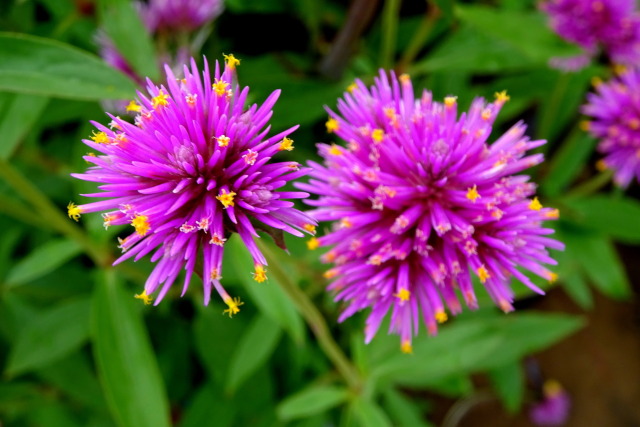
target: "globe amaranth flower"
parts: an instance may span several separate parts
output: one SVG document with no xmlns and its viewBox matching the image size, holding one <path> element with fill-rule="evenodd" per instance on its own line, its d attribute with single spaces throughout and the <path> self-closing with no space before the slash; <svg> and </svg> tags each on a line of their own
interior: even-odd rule
<svg viewBox="0 0 640 427">
<path fill-rule="evenodd" d="M 614 180 L 620 187 L 627 187 L 633 179 L 640 180 L 640 69 L 630 69 L 607 82 L 597 83 L 595 93 L 588 93 L 587 98 L 588 103 L 582 107 L 582 112 L 586 115 L 591 117 L 591 121 L 584 122 L 585 127 L 591 135 L 600 140 L 598 150 L 605 156 L 598 166 L 612 169 L 615 173 Z"/>
<path fill-rule="evenodd" d="M 365 327 L 366 342 L 373 338 L 387 312 L 391 311 L 390 331 L 400 334 L 403 351 L 410 352 L 412 339 L 422 318 L 430 334 L 437 333 L 437 323 L 447 319 L 444 302 L 453 315 L 461 312 L 457 290 L 470 308 L 476 308 L 477 302 L 472 283 L 472 274 L 478 278 L 496 304 L 506 312 L 512 310 L 513 294 L 508 285 L 512 275 L 537 292 L 542 292 L 518 267 L 553 281 L 556 275 L 541 265 L 556 263 L 548 254 L 547 248 L 564 249 L 562 244 L 545 236 L 554 232 L 540 224 L 545 220 L 558 218 L 558 210 L 543 207 L 533 195 L 536 187 L 527 176 L 514 174 L 543 161 L 542 154 L 525 155 L 527 151 L 542 145 L 546 141 L 531 141 L 524 136 L 525 126 L 519 122 L 492 144 L 487 143 L 496 116 L 508 96 L 503 91 L 492 104 L 476 98 L 468 112 L 458 116 L 456 97 L 447 96 L 442 103 L 434 102 L 427 90 L 416 100 L 409 75 L 389 76 L 382 71 L 369 90 L 360 80 L 351 86 L 338 103 L 339 114 L 329 110 L 328 130 L 347 142 L 348 147 L 336 144 L 319 144 L 319 153 L 324 159 L 324 166 L 311 161 L 310 182 L 297 184 L 302 189 L 320 197 L 306 202 L 317 207 L 309 213 L 320 221 L 335 221 L 329 232 L 308 242 L 310 248 L 330 246 L 321 260 L 336 265 L 324 274 L 332 281 L 328 288 L 336 293 L 336 300 L 347 302 L 340 321 L 365 308 L 371 308 Z"/>
<path fill-rule="evenodd" d="M 128 224 L 134 227 L 133 233 L 119 242 L 123 254 L 114 264 L 130 258 L 137 260 L 152 252 L 151 261 L 157 263 L 139 296 L 149 303 L 151 294 L 157 293 L 156 304 L 163 298 L 183 269 L 187 271 L 182 290 L 184 295 L 200 258 L 204 290 L 204 303 L 208 304 L 213 286 L 229 307 L 229 314 L 237 313 L 239 302 L 227 294 L 220 283 L 224 245 L 230 233 L 237 233 L 251 254 L 255 265 L 254 279 L 259 282 L 266 280 L 266 260 L 254 241 L 258 230 L 281 230 L 297 236 L 314 232 L 314 220 L 296 209 L 288 199 L 307 197 L 307 193 L 281 190 L 289 181 L 308 173 L 295 162 L 271 162 L 272 157 L 284 150 L 293 150 L 293 140 L 288 137 L 298 126 L 269 137 L 268 122 L 280 91 L 273 92 L 261 106 L 255 105 L 245 108 L 248 90 L 237 85 L 235 68 L 239 61 L 229 54 L 223 72 L 217 64 L 212 81 L 206 60 L 202 77 L 193 59 L 190 68 L 184 66 L 184 79 L 176 79 L 170 68 L 166 67 L 167 85 L 159 87 L 148 81 L 148 95 L 138 92 L 138 102 L 132 101 L 130 107 L 138 112 L 134 125 L 113 115 L 109 127 L 92 122 L 97 129 L 89 140 L 82 141 L 101 154 L 83 157 L 93 165 L 84 173 L 72 175 L 79 179 L 99 183 L 100 192 L 83 195 L 107 200 L 78 205 L 69 204 L 69 216 L 77 220 L 82 213 L 103 211 L 104 226 Z"/>
<path fill-rule="evenodd" d="M 529 414 L 531 420 L 535 425 L 542 426 L 561 426 L 565 424 L 569 416 L 571 404 L 571 399 L 567 393 L 557 381 L 553 380 L 546 380 L 543 386 L 542 400 L 531 407 Z"/>
<path fill-rule="evenodd" d="M 581 68 L 588 64 L 590 59 L 598 55 L 600 50 L 604 51 L 611 61 L 615 63 L 630 64 L 637 63 L 640 59 L 640 14 L 635 10 L 635 0 L 549 0 L 541 3 L 541 9 L 548 14 L 550 24 L 554 31 L 567 41 L 577 44 L 585 50 L 585 54 L 574 58 L 553 58 L 551 63 L 559 68 L 573 69 Z"/>
<path fill-rule="evenodd" d="M 192 32 L 212 21 L 222 13 L 223 7 L 223 0 L 151 0 L 146 3 L 139 3 L 140 13 L 147 29 L 152 33 Z"/>
</svg>

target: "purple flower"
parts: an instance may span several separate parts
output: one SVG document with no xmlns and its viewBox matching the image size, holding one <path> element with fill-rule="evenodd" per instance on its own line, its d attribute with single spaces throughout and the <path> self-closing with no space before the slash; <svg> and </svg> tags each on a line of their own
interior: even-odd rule
<svg viewBox="0 0 640 427">
<path fill-rule="evenodd" d="M 571 404 L 570 398 L 557 381 L 551 380 L 547 380 L 543 387 L 543 399 L 532 407 L 529 414 L 531 421 L 535 424 L 541 426 L 560 426 L 565 424 L 568 418 Z"/>
<path fill-rule="evenodd" d="M 609 168 L 615 171 L 615 182 L 622 187 L 627 187 L 633 178 L 640 180 L 640 98 L 638 94 L 640 90 L 640 69 L 631 69 L 608 82 L 597 84 L 595 93 L 587 94 L 588 103 L 582 107 L 582 113 L 592 117 L 592 122 L 585 122 L 586 127 L 591 135 L 601 140 L 597 149 L 606 156 L 598 165 L 605 168 Z"/>
<path fill-rule="evenodd" d="M 325 159 L 324 166 L 313 162 L 309 184 L 297 184 L 301 188 L 321 197 L 306 202 L 317 207 L 311 214 L 320 221 L 335 221 L 329 233 L 309 241 L 309 247 L 333 246 L 321 259 L 336 264 L 324 276 L 333 280 L 328 289 L 336 291 L 336 299 L 348 303 L 340 321 L 365 308 L 371 307 L 365 330 L 367 343 L 373 338 L 387 312 L 391 311 L 391 331 L 400 334 L 403 352 L 411 352 L 411 339 L 417 332 L 421 316 L 430 334 L 437 333 L 437 323 L 447 320 L 444 302 L 453 315 L 462 310 L 455 290 L 460 291 L 468 306 L 476 309 L 477 303 L 471 276 L 476 276 L 498 306 L 507 312 L 512 310 L 513 294 L 509 287 L 510 276 L 514 276 L 535 291 L 542 293 L 518 267 L 552 281 L 556 276 L 540 264 L 555 264 L 546 248 L 563 249 L 563 244 L 544 236 L 554 232 L 541 226 L 543 220 L 558 218 L 558 210 L 543 207 L 533 195 L 536 187 L 525 175 L 512 175 L 543 161 L 542 153 L 525 156 L 526 151 L 541 146 L 546 141 L 531 141 L 524 136 L 525 126 L 519 122 L 489 146 L 487 142 L 496 116 L 508 97 L 505 92 L 498 93 L 493 104 L 476 98 L 469 112 L 458 116 L 456 97 L 447 96 L 443 104 L 433 101 L 429 91 L 416 100 L 409 76 L 389 77 L 382 70 L 370 90 L 358 80 L 338 102 L 339 114 L 329 111 L 328 130 L 347 142 L 348 146 L 319 144 L 319 153 Z"/>
<path fill-rule="evenodd" d="M 231 233 L 238 233 L 251 254 L 255 264 L 254 279 L 259 282 L 266 280 L 266 260 L 254 241 L 258 230 L 280 230 L 302 237 L 302 230 L 313 233 L 315 221 L 293 207 L 293 202 L 284 199 L 308 197 L 307 193 L 281 190 L 288 181 L 308 173 L 295 162 L 269 162 L 280 151 L 293 149 L 292 140 L 288 137 L 298 126 L 269 137 L 268 122 L 280 91 L 273 92 L 261 106 L 244 107 L 249 91 L 236 83 L 235 67 L 240 61 L 228 54 L 223 72 L 217 63 L 212 77 L 206 62 L 201 76 L 193 59 L 190 68 L 184 66 L 184 79 L 176 79 L 170 68 L 165 66 L 168 85 L 159 87 L 148 81 L 147 95 L 138 92 L 138 102 L 132 100 L 128 108 L 138 113 L 134 125 L 112 115 L 109 127 L 92 122 L 97 129 L 84 143 L 101 154 L 84 156 L 85 160 L 93 164 L 85 173 L 72 175 L 76 178 L 99 183 L 100 192 L 83 195 L 107 199 L 91 203 L 68 206 L 70 216 L 77 221 L 81 213 L 104 211 L 104 226 L 130 224 L 135 231 L 119 243 L 124 253 L 114 264 L 133 257 L 137 260 L 152 252 L 151 261 L 157 263 L 139 297 L 150 303 L 150 294 L 157 293 L 155 305 L 162 300 L 183 268 L 186 272 L 182 293 L 186 292 L 196 265 L 196 260 L 200 259 L 204 290 L 204 303 L 208 304 L 213 286 L 228 306 L 229 315 L 237 313 L 239 301 L 231 298 L 220 285 L 224 244 Z"/>
<path fill-rule="evenodd" d="M 562 59 L 554 58 L 551 64 L 560 68 L 571 69 L 584 67 L 584 57 L 595 57 L 601 48 L 614 63 L 630 64 L 637 63 L 640 58 L 640 16 L 636 10 L 634 0 L 550 0 L 541 3 L 541 9 L 548 14 L 551 28 L 563 38 L 568 41 L 577 44 L 585 50 L 585 54 L 574 58 Z"/>
<path fill-rule="evenodd" d="M 151 0 L 147 3 L 139 3 L 140 12 L 144 23 L 151 33 L 192 32 L 212 21 L 222 13 L 223 7 L 223 0 Z"/>
</svg>

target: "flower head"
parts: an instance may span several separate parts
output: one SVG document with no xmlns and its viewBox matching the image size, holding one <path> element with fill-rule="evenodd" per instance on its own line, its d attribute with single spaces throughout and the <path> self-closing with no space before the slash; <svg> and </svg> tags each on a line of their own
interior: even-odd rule
<svg viewBox="0 0 640 427">
<path fill-rule="evenodd" d="M 553 380 L 548 380 L 544 383 L 543 390 L 543 395 L 542 400 L 531 407 L 529 415 L 531 420 L 535 425 L 542 426 L 564 426 L 568 418 L 571 405 L 571 400 L 569 396 L 559 383 Z"/>
<path fill-rule="evenodd" d="M 168 85 L 159 87 L 148 81 L 148 95 L 138 92 L 139 111 L 134 125 L 110 114 L 114 129 L 94 122 L 95 128 L 105 135 L 101 144 L 89 138 L 83 142 L 101 154 L 84 158 L 93 165 L 85 173 L 72 175 L 79 179 L 100 183 L 100 192 L 85 195 L 106 200 L 81 205 L 69 204 L 69 216 L 77 220 L 80 214 L 105 210 L 105 226 L 127 224 L 133 226 L 133 233 L 121 241 L 122 255 L 115 264 L 133 257 L 137 260 L 152 252 L 151 260 L 158 263 L 146 282 L 142 296 L 156 294 L 156 304 L 164 297 L 182 269 L 186 271 L 183 294 L 187 289 L 198 259 L 202 260 L 202 271 L 205 305 L 209 302 L 212 285 L 229 307 L 229 314 L 237 313 L 240 303 L 226 293 L 220 283 L 224 245 L 230 233 L 238 233 L 252 255 L 256 269 L 256 280 L 266 280 L 266 260 L 254 241 L 258 230 L 281 230 L 300 237 L 315 220 L 293 208 L 293 202 L 285 200 L 306 197 L 307 193 L 281 190 L 287 182 L 308 173 L 293 162 L 272 162 L 270 158 L 279 153 L 282 141 L 292 133 L 295 127 L 269 137 L 268 121 L 280 92 L 274 91 L 261 106 L 255 105 L 245 108 L 249 88 L 237 86 L 234 68 L 216 66 L 212 77 L 206 62 L 202 76 L 193 60 L 190 68 L 184 66 L 184 79 L 177 80 L 170 68 L 165 66 Z M 213 81 L 225 81 L 229 89 L 222 96 L 214 91 Z M 227 144 L 218 144 L 224 134 Z"/>
<path fill-rule="evenodd" d="M 508 98 L 505 92 L 497 93 L 493 104 L 477 98 L 468 112 L 458 115 L 456 98 L 452 96 L 438 104 L 426 90 L 416 100 L 409 76 L 387 76 L 382 70 L 371 89 L 358 80 L 357 87 L 338 101 L 339 114 L 329 111 L 336 135 L 348 143 L 348 148 L 337 145 L 318 144 L 324 165 L 312 162 L 311 182 L 297 186 L 321 197 L 306 202 L 317 207 L 311 214 L 320 221 L 334 221 L 332 231 L 316 239 L 319 246 L 333 246 L 322 260 L 335 264 L 324 276 L 333 280 L 328 289 L 336 291 L 336 298 L 348 304 L 341 316 L 342 320 L 365 308 L 371 308 L 365 330 L 367 343 L 373 338 L 387 312 L 391 311 L 391 331 L 400 334 L 404 351 L 411 348 L 411 337 L 417 333 L 420 316 L 431 334 L 437 333 L 437 323 L 447 320 L 445 302 L 452 315 L 462 311 L 455 289 L 460 291 L 469 308 L 478 306 L 471 279 L 475 275 L 498 306 L 505 311 L 512 311 L 513 294 L 508 285 L 512 275 L 534 290 L 541 292 L 520 269 L 528 270 L 551 281 L 555 276 L 541 264 L 555 264 L 546 248 L 564 249 L 562 244 L 545 236 L 554 232 L 540 224 L 545 220 L 557 218 L 557 211 L 533 201 L 535 186 L 527 176 L 515 174 L 542 161 L 542 154 L 526 155 L 527 151 L 542 145 L 545 141 L 531 141 L 524 135 L 525 126 L 520 122 L 490 145 L 488 141 L 496 115 Z"/>
<path fill-rule="evenodd" d="M 582 112 L 593 119 L 589 122 L 585 122 L 585 127 L 591 135 L 600 139 L 598 150 L 605 155 L 602 165 L 615 171 L 615 182 L 622 187 L 627 187 L 634 177 L 640 181 L 640 99 L 637 94 L 640 89 L 640 70 L 632 69 L 608 82 L 599 83 L 596 87 L 595 92 L 587 95 L 588 103 L 582 107 Z"/>
<path fill-rule="evenodd" d="M 561 59 L 555 58 L 552 63 L 562 68 L 581 68 L 587 65 L 589 59 L 597 55 L 600 49 L 606 53 L 612 62 L 628 64 L 637 62 L 640 58 L 640 16 L 636 10 L 634 0 L 548 0 L 541 3 L 541 8 L 549 17 L 550 24 L 554 31 L 567 41 L 577 44 L 585 50 L 585 54 L 575 58 Z"/>
<path fill-rule="evenodd" d="M 192 32 L 213 20 L 220 15 L 223 9 L 223 0 L 151 0 L 147 3 L 139 3 L 140 13 L 146 26 L 151 33 Z"/>
</svg>

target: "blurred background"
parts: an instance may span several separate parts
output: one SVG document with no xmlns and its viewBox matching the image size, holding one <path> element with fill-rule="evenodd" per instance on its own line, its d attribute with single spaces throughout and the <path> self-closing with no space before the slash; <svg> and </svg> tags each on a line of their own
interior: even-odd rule
<svg viewBox="0 0 640 427">
<path fill-rule="evenodd" d="M 640 426 L 640 313 L 635 295 L 640 279 L 640 190 L 636 181 L 623 190 L 612 183 L 612 172 L 598 167 L 597 140 L 587 133 L 580 110 L 595 82 L 610 80 L 618 71 L 604 52 L 592 55 L 577 71 L 552 68 L 549 61 L 581 55 L 581 48 L 555 34 L 537 2 L 526 0 L 463 1 L 375 0 L 160 0 L 138 3 L 121 0 L 1 0 L 0 9 L 0 409 L 2 426 L 190 426 L 281 425 L 312 426 L 484 426 Z M 435 100 L 453 93 L 464 110 L 477 95 L 491 100 L 497 91 L 507 90 L 511 98 L 498 117 L 491 140 L 521 119 L 528 124 L 527 135 L 549 141 L 539 149 L 548 160 L 528 172 L 538 184 L 541 203 L 561 209 L 561 219 L 552 225 L 567 250 L 551 254 L 558 260 L 556 283 L 536 282 L 548 292 L 537 296 L 516 281 L 516 311 L 505 316 L 480 289 L 480 309 L 450 319 L 435 337 L 417 336 L 412 356 L 400 353 L 397 337 L 380 332 L 370 345 L 363 344 L 364 312 L 337 325 L 340 307 L 326 291 L 319 251 L 309 251 L 303 239 L 287 238 L 290 255 L 281 254 L 276 262 L 286 274 L 273 276 L 266 285 L 253 282 L 251 257 L 237 238 L 226 245 L 224 287 L 244 301 L 242 312 L 230 319 L 221 300 L 203 307 L 200 278 L 194 280 L 184 298 L 173 288 L 160 306 L 147 306 L 132 296 L 139 293 L 153 265 L 146 259 L 110 267 L 119 252 L 117 238 L 129 234 L 125 226 L 104 229 L 99 214 L 85 214 L 78 223 L 67 217 L 66 206 L 96 188 L 69 175 L 88 168 L 82 157 L 90 150 L 80 141 L 91 135 L 90 119 L 107 124 L 106 110 L 126 117 L 126 105 L 147 76 L 160 84 L 165 61 L 177 71 L 187 58 L 218 60 L 231 53 L 240 59 L 238 81 L 251 89 L 249 102 L 262 102 L 274 89 L 283 89 L 271 121 L 272 135 L 299 123 L 294 152 L 284 152 L 284 158 L 301 162 L 318 159 L 315 143 L 334 141 L 325 128 L 327 112 L 356 77 L 371 85 L 380 67 L 410 74 L 415 88 L 432 90 Z M 358 388 L 347 386 L 315 334 L 323 327 L 363 380 Z M 310 329 L 310 316 L 293 303 L 285 290 L 293 284 L 321 315 Z"/>
</svg>

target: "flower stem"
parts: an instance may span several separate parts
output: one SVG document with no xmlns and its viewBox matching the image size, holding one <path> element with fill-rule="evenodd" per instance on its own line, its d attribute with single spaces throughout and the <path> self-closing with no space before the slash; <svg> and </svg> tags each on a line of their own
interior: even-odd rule
<svg viewBox="0 0 640 427">
<path fill-rule="evenodd" d="M 610 182 L 614 172 L 608 169 L 596 175 L 592 178 L 577 186 L 569 192 L 566 196 L 566 198 L 571 198 L 582 197 L 590 195 L 594 193 L 606 185 Z"/>
<path fill-rule="evenodd" d="M 385 69 L 389 69 L 393 66 L 396 44 L 398 20 L 399 15 L 400 1 L 398 0 L 385 0 L 382 15 L 382 31 L 383 35 L 382 39 L 380 59 L 380 66 Z"/>
<path fill-rule="evenodd" d="M 85 233 L 60 211 L 49 198 L 7 161 L 0 159 L 0 178 L 2 178 L 35 209 L 40 221 L 59 232 L 65 235 L 80 244 L 95 264 L 101 267 L 109 266 L 111 256 L 110 253 L 92 242 Z M 29 221 L 33 220 L 33 212 L 32 215 L 25 219 Z"/>
<path fill-rule="evenodd" d="M 322 350 L 335 366 L 338 371 L 342 376 L 349 387 L 355 391 L 360 391 L 362 383 L 360 375 L 357 369 L 351 362 L 333 338 L 323 316 L 307 295 L 294 283 L 282 268 L 277 256 L 271 250 L 270 246 L 258 240 L 258 245 L 267 258 L 272 261 L 269 265 L 269 269 L 273 277 L 289 297 L 295 305 L 299 312 L 304 318 L 315 335 Z"/>
</svg>

